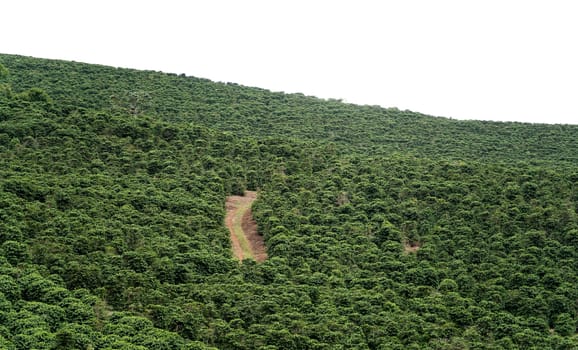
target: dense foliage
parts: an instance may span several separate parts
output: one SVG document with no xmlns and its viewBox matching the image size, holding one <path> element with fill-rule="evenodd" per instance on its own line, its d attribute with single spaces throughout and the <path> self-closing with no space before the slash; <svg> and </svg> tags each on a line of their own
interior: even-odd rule
<svg viewBox="0 0 578 350">
<path fill-rule="evenodd" d="M 578 349 L 578 252 L 578 126 L 454 121 L 393 109 L 346 104 L 175 75 L 4 55 L 0 55 L 0 349 L 313 349 Z M 269 259 L 260 265 L 248 259 L 241 264 L 233 259 L 223 218 L 225 197 L 248 189 L 260 191 L 253 211 L 268 248 Z"/>
<path fill-rule="evenodd" d="M 513 160 L 541 160 L 578 162 L 578 158 L 575 151 L 578 147 L 578 125 L 550 125 L 469 121 L 458 121 L 442 118 L 435 118 L 394 108 L 387 109 L 375 106 L 360 106 L 343 103 L 337 100 L 323 100 L 300 94 L 273 93 L 264 89 L 250 88 L 230 83 L 216 83 L 203 79 L 149 71 L 142 71 L 52 60 L 38 60 L 18 56 L 2 55 L 1 59 L 10 71 L 11 83 L 21 91 L 33 88 L 43 88 L 65 110 L 83 108 L 117 113 L 123 111 L 127 113 L 152 115 L 166 121 L 182 121 L 250 137 L 272 136 L 316 141 L 328 140 L 345 147 L 347 153 L 361 151 L 365 154 L 388 156 L 392 153 L 412 154 L 418 156 L 462 159 Z"/>
</svg>

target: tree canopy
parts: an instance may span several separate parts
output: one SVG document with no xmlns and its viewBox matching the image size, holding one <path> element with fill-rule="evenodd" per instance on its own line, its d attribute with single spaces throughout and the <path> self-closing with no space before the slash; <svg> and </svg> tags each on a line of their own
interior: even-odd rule
<svg viewBox="0 0 578 350">
<path fill-rule="evenodd" d="M 578 266 L 578 126 L 459 121 L 374 106 L 360 106 L 177 75 L 0 54 L 0 166 L 0 349 L 577 349 Z M 270 257 L 262 263 L 234 260 L 224 220 L 226 196 L 247 190 L 260 192 L 252 210 Z"/>
</svg>

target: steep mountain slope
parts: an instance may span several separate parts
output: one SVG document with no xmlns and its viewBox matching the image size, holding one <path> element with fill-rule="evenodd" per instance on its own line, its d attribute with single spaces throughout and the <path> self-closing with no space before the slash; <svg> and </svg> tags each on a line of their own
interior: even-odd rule
<svg viewBox="0 0 578 350">
<path fill-rule="evenodd" d="M 0 85 L 0 348 L 11 349 L 463 349 L 575 349 L 578 302 L 578 127 L 505 123 L 462 122 L 377 107 L 362 107 L 187 77 L 0 54 L 0 62 L 10 70 Z M 248 190 L 260 191 L 252 211 L 268 248 L 269 259 L 261 264 L 248 259 L 239 264 L 232 255 L 224 221 L 226 196 Z"/>
</svg>

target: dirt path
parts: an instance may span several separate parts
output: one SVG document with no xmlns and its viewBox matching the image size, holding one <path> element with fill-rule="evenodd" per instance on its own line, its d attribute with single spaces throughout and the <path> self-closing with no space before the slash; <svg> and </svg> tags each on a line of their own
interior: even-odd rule
<svg viewBox="0 0 578 350">
<path fill-rule="evenodd" d="M 258 234 L 257 226 L 252 217 L 251 206 L 257 195 L 255 191 L 246 191 L 244 196 L 228 196 L 226 202 L 226 215 L 225 222 L 230 232 L 230 237 L 232 244 L 232 249 L 235 257 L 241 261 L 244 259 L 253 259 L 260 263 L 267 258 L 266 250 L 262 236 Z"/>
</svg>

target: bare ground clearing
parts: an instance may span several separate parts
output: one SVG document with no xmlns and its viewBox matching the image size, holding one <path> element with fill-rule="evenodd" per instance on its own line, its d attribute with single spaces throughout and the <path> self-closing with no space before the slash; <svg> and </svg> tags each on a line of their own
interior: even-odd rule
<svg viewBox="0 0 578 350">
<path fill-rule="evenodd" d="M 266 248 L 262 236 L 258 234 L 257 225 L 253 219 L 251 210 L 251 206 L 258 194 L 253 191 L 246 191 L 244 196 L 228 196 L 226 202 L 226 213 L 225 223 L 229 230 L 233 253 L 237 259 L 241 261 L 244 259 L 253 259 L 260 263 L 267 259 Z"/>
</svg>

